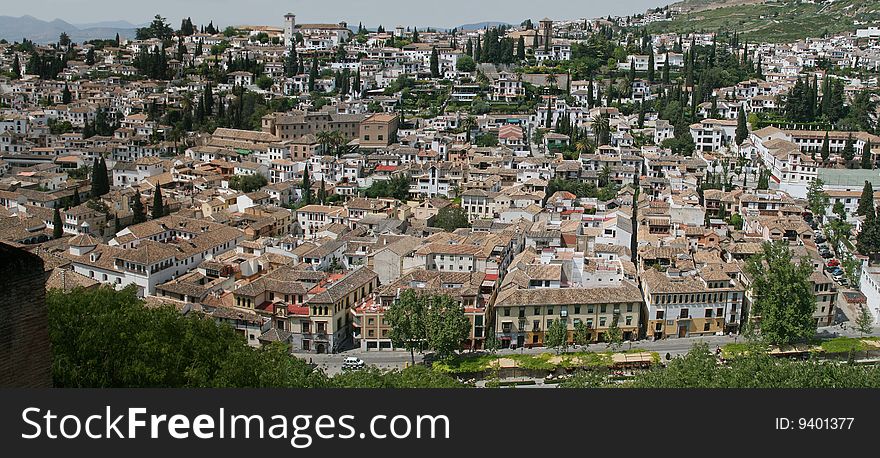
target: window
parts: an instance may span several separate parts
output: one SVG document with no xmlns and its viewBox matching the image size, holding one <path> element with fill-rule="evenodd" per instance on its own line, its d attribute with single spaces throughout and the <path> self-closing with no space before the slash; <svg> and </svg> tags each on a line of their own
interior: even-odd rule
<svg viewBox="0 0 880 458">
<path fill-rule="evenodd" d="M 703 331 L 705 332 L 710 330 L 710 322 L 705 322 L 704 324 Z"/>
<path fill-rule="evenodd" d="M 631 326 L 632 324 L 632 318 L 631 316 L 627 316 L 625 319 L 625 322 L 627 326 Z"/>
<path fill-rule="evenodd" d="M 605 305 L 601 305 L 600 308 L 600 313 L 606 313 L 607 309 L 607 306 Z"/>
<path fill-rule="evenodd" d="M 656 313 L 656 319 L 660 320 L 664 318 L 664 311 L 660 310 L 659 309 Z"/>
<path fill-rule="evenodd" d="M 705 317 L 707 318 L 711 318 L 713 315 L 713 310 L 711 309 L 706 309 L 705 312 Z"/>
<path fill-rule="evenodd" d="M 504 316 L 510 316 L 510 309 L 508 308 L 504 308 Z"/>
<path fill-rule="evenodd" d="M 534 310 L 534 315 L 541 315 L 541 312 L 540 307 L 535 307 Z"/>
<path fill-rule="evenodd" d="M 632 304 L 628 304 L 627 307 L 627 313 L 632 313 L 633 311 L 633 306 Z"/>
<path fill-rule="evenodd" d="M 548 315 L 552 315 L 554 314 L 554 310 L 553 307 L 548 307 L 547 309 L 547 313 Z M 549 324 L 548 325 L 549 327 Z"/>
<path fill-rule="evenodd" d="M 606 318 L 604 317 L 600 317 L 599 326 L 601 327 L 605 327 L 606 323 Z"/>
<path fill-rule="evenodd" d="M 680 317 L 681 319 L 685 319 L 689 318 L 689 309 L 685 308 L 682 308 L 680 312 Z"/>
<path fill-rule="evenodd" d="M 574 309 L 574 314 L 580 314 L 580 311 L 581 307 L 579 306 L 575 306 Z M 578 319 L 577 321 L 579 321 Z"/>
<path fill-rule="evenodd" d="M 589 305 L 587 309 L 587 313 L 589 314 L 593 314 L 594 312 L 594 307 L 591 305 Z"/>
</svg>

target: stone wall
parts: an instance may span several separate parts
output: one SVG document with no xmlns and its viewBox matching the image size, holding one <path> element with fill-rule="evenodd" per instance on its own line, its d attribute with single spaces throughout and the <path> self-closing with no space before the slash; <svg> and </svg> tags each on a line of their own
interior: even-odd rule
<svg viewBox="0 0 880 458">
<path fill-rule="evenodd" d="M 0 387 L 20 387 L 39 388 L 52 386 L 51 373 L 51 351 L 48 330 L 48 317 L 45 284 L 48 274 L 44 269 L 43 262 L 41 258 L 29 252 L 0 243 Z"/>
</svg>

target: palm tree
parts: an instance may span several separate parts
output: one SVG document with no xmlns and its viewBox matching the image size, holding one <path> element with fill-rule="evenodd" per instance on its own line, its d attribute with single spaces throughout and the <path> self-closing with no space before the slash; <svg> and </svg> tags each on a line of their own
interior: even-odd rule
<svg viewBox="0 0 880 458">
<path fill-rule="evenodd" d="M 593 117 L 592 124 L 593 131 L 596 138 L 597 146 L 608 144 L 607 137 L 610 133 L 610 122 L 606 113 L 602 113 Z"/>
<path fill-rule="evenodd" d="M 588 151 L 590 147 L 590 144 L 585 138 L 580 140 L 575 144 L 575 149 L 579 155 L 583 154 Z"/>
<path fill-rule="evenodd" d="M 337 130 L 335 130 L 330 133 L 330 142 L 335 150 L 337 156 L 340 156 L 342 153 L 346 144 L 346 139 L 342 133 Z"/>
<path fill-rule="evenodd" d="M 555 88 L 557 83 L 558 79 L 557 75 L 553 72 L 551 72 L 547 75 L 546 79 L 547 83 L 553 88 Z"/>
<path fill-rule="evenodd" d="M 474 127 L 476 127 L 476 120 L 473 116 L 469 115 L 461 121 L 462 127 L 466 128 L 465 129 L 466 137 L 467 142 L 470 143 L 471 139 L 471 132 Z"/>
<path fill-rule="evenodd" d="M 333 140 L 333 134 L 329 131 L 321 131 L 316 134 L 316 138 L 320 144 L 323 152 L 325 155 L 328 151 L 330 145 Z"/>
</svg>

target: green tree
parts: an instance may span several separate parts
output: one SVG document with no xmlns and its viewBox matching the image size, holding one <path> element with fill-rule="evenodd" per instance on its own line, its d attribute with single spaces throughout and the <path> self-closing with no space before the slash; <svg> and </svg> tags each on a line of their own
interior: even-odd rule
<svg viewBox="0 0 880 458">
<path fill-rule="evenodd" d="M 854 158 L 855 152 L 852 134 L 849 134 L 846 142 L 841 154 L 844 161 L 848 167 L 850 163 Z"/>
<path fill-rule="evenodd" d="M 65 84 L 62 94 L 62 103 L 66 105 L 71 103 L 72 99 L 72 94 L 67 84 Z"/>
<path fill-rule="evenodd" d="M 63 222 L 61 217 L 59 208 L 55 207 L 53 214 L 53 239 L 60 239 L 63 235 Z"/>
<path fill-rule="evenodd" d="M 395 346 L 399 348 L 404 348 L 411 353 L 411 363 L 415 364 L 414 354 L 416 350 L 421 350 L 426 342 L 428 337 L 427 325 L 428 301 L 426 296 L 411 289 L 403 291 L 386 311 L 385 315 L 391 328 L 389 336 Z"/>
<path fill-rule="evenodd" d="M 737 146 L 741 145 L 743 141 L 747 139 L 749 133 L 747 123 L 747 117 L 744 109 L 741 104 L 738 111 L 737 121 L 737 125 L 735 133 L 735 139 Z"/>
<path fill-rule="evenodd" d="M 429 59 L 431 76 L 434 78 L 439 78 L 441 74 L 440 75 L 439 62 L 439 55 L 436 47 L 432 47 L 432 51 Z"/>
<path fill-rule="evenodd" d="M 466 55 L 460 57 L 457 62 L 456 66 L 458 71 L 471 73 L 476 70 L 476 63 L 472 57 Z"/>
<path fill-rule="evenodd" d="M 152 219 L 157 219 L 165 216 L 166 212 L 163 202 L 161 187 L 157 186 L 154 193 L 153 204 L 151 214 Z"/>
<path fill-rule="evenodd" d="M 553 319 L 544 335 L 544 346 L 556 350 L 557 355 L 567 344 L 567 326 L 565 320 L 559 318 L 554 320 Z"/>
<path fill-rule="evenodd" d="M 825 214 L 830 201 L 828 194 L 823 190 L 824 182 L 820 179 L 816 178 L 808 184 L 807 195 L 808 207 L 812 214 L 821 221 L 821 219 Z"/>
<path fill-rule="evenodd" d="M 855 323 L 858 330 L 862 336 L 868 335 L 873 332 L 873 317 L 865 306 L 860 307 L 860 312 L 857 318 Z"/>
<path fill-rule="evenodd" d="M 870 140 L 866 141 L 861 153 L 860 166 L 863 169 L 874 169 L 874 162 L 872 156 L 871 148 L 871 144 Z"/>
<path fill-rule="evenodd" d="M 303 205 L 310 205 L 312 202 L 312 193 L 311 184 L 310 169 L 308 164 L 306 164 L 303 174 L 303 179 L 301 185 L 302 201 Z"/>
<path fill-rule="evenodd" d="M 439 359 L 447 359 L 455 355 L 456 351 L 460 350 L 462 343 L 469 337 L 471 325 L 462 308 L 454 299 L 446 295 L 436 295 L 431 297 L 426 319 L 427 341 L 428 347 L 435 351 Z"/>
<path fill-rule="evenodd" d="M 146 221 L 146 214 L 139 190 L 134 193 L 135 194 L 132 199 L 131 209 L 133 214 L 133 218 L 132 223 L 137 224 L 142 223 Z"/>
<path fill-rule="evenodd" d="M 867 256 L 872 260 L 876 259 L 877 255 L 880 254 L 880 218 L 875 218 L 873 219 L 867 219 L 863 225 L 861 230 L 857 237 L 857 241 L 856 246 L 858 251 L 863 255 Z"/>
<path fill-rule="evenodd" d="M 267 185 L 268 181 L 264 175 L 260 174 L 255 174 L 251 175 L 235 175 L 229 179 L 229 188 L 240 191 L 244 193 L 250 193 L 258 190 Z"/>
<path fill-rule="evenodd" d="M 318 76 L 318 61 L 317 56 L 314 56 L 312 60 L 312 64 L 310 68 L 308 84 L 308 88 L 310 93 L 315 91 L 316 83 Z"/>
<path fill-rule="evenodd" d="M 839 220 L 844 221 L 847 219 L 846 215 L 846 211 L 845 207 L 843 203 L 838 201 L 832 207 L 832 213 L 834 213 Z"/>
<path fill-rule="evenodd" d="M 611 325 L 608 329 L 605 334 L 605 340 L 608 348 L 618 349 L 622 346 L 623 342 L 623 338 L 622 331 L 619 326 L 619 313 L 615 313 L 612 319 Z"/>
<path fill-rule="evenodd" d="M 829 133 L 826 131 L 820 151 L 821 151 L 820 155 L 823 161 L 823 162 L 827 162 L 830 158 L 830 144 Z"/>
<path fill-rule="evenodd" d="M 860 216 L 866 216 L 870 215 L 871 220 L 875 215 L 874 194 L 872 182 L 866 180 L 860 198 L 859 204 L 857 208 L 857 214 Z"/>
<path fill-rule="evenodd" d="M 752 287 L 754 298 L 752 313 L 760 318 L 760 334 L 770 344 L 784 345 L 807 340 L 815 337 L 816 323 L 812 315 L 815 311 L 816 301 L 810 277 L 813 271 L 811 263 L 806 259 L 794 264 L 792 254 L 787 244 L 783 242 L 767 243 L 763 245 L 762 252 L 750 259 L 746 266 L 746 273 L 752 277 Z"/>
<path fill-rule="evenodd" d="M 54 290 L 47 294 L 49 313 L 48 329 L 53 352 L 53 382 L 56 387 L 83 388 L 198 387 L 306 387 L 323 385 L 323 375 L 312 371 L 304 361 L 291 356 L 286 346 L 278 344 L 259 350 L 252 349 L 229 325 L 218 326 L 214 320 L 191 314 L 183 317 L 173 306 L 147 307 L 136 297 L 133 285 L 118 292 L 108 285 L 95 289 L 79 289 L 69 292 Z"/>
<path fill-rule="evenodd" d="M 447 207 L 440 209 L 434 221 L 434 227 L 438 227 L 448 232 L 452 232 L 460 228 L 466 228 L 470 227 L 467 215 L 461 207 L 457 206 L 447 206 Z"/>
<path fill-rule="evenodd" d="M 586 345 L 590 343 L 590 330 L 582 321 L 578 320 L 574 322 L 574 326 L 573 339 L 575 344 L 580 345 Z"/>
</svg>

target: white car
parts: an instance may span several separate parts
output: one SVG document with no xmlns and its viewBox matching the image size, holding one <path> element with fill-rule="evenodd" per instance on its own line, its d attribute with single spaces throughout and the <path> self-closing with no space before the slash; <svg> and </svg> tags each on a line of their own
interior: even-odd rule
<svg viewBox="0 0 880 458">
<path fill-rule="evenodd" d="M 346 357 L 342 365 L 342 370 L 351 370 L 360 369 L 364 367 L 365 365 L 364 361 L 356 357 Z"/>
</svg>

